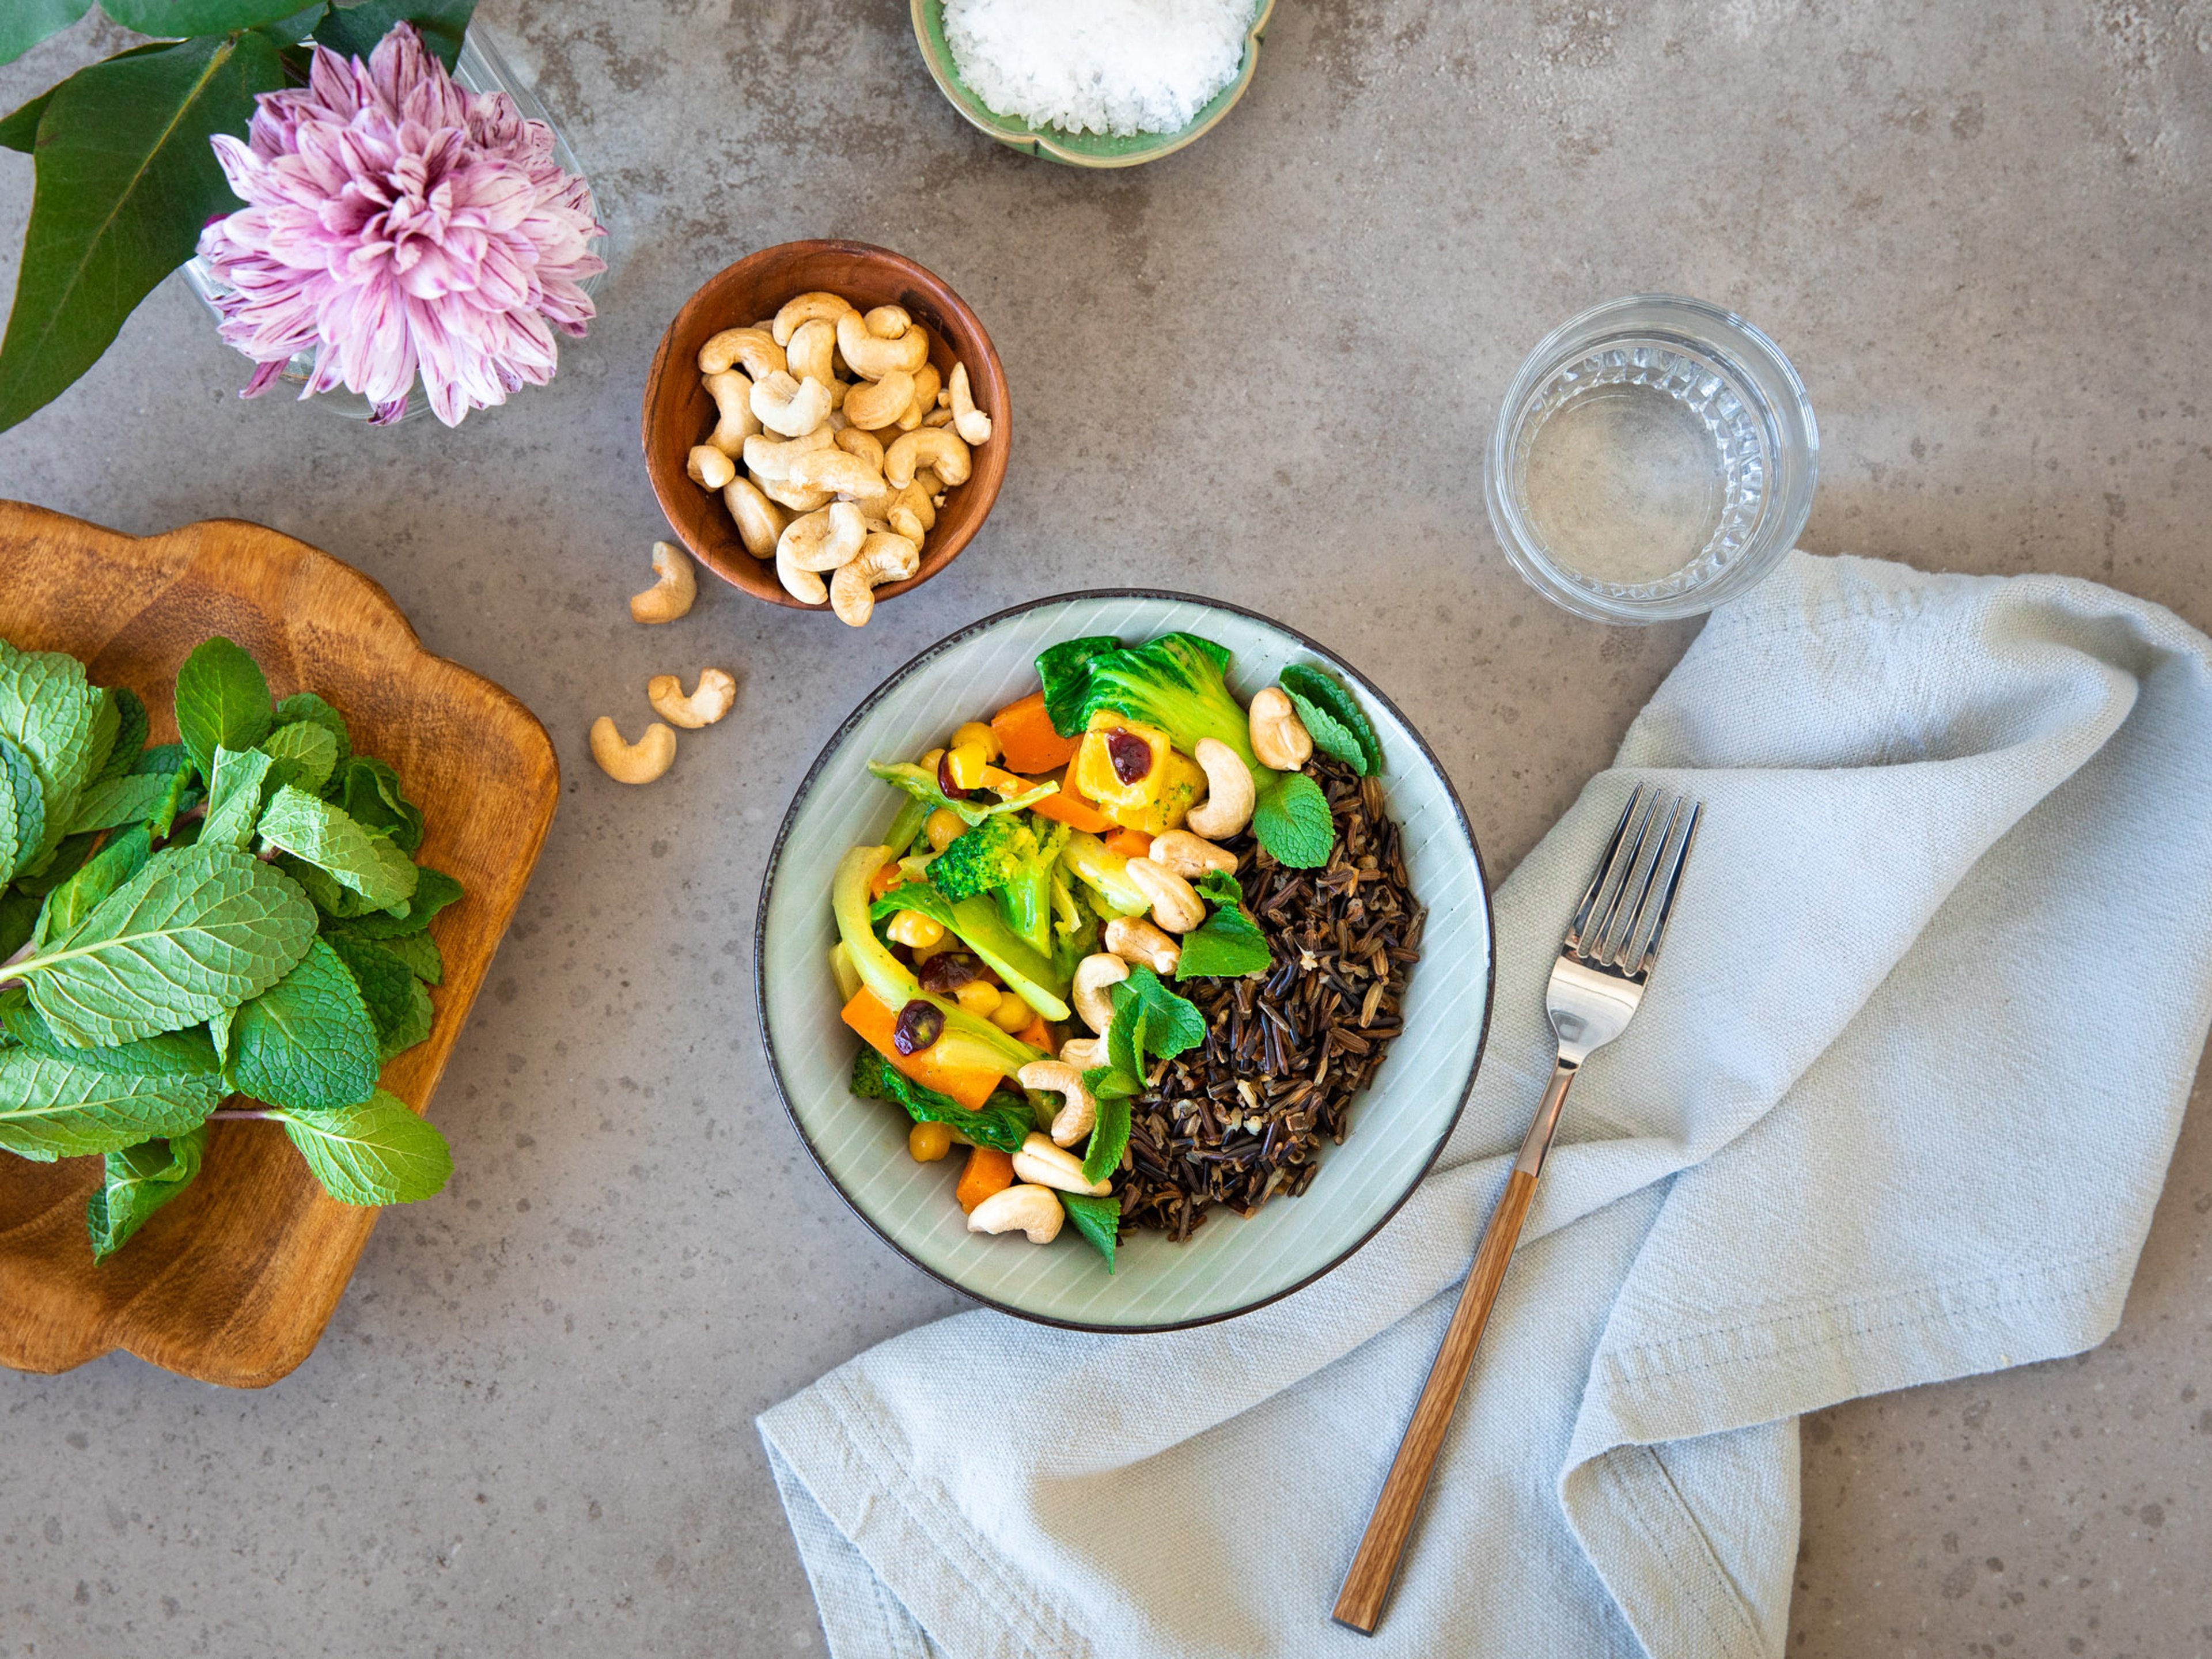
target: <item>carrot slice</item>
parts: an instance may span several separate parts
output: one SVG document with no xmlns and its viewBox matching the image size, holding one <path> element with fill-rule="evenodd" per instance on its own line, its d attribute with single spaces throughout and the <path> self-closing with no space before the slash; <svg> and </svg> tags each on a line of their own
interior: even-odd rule
<svg viewBox="0 0 2212 1659">
<path fill-rule="evenodd" d="M 1036 802 L 1030 809 L 1041 816 L 1070 825 L 1073 829 L 1100 835 L 1115 828 L 1114 821 L 1104 814 L 1095 803 L 1076 791 L 1071 776 L 1060 777 L 1060 790 Z"/>
<path fill-rule="evenodd" d="M 1017 1039 L 1048 1054 L 1054 1053 L 1056 1047 L 1052 1041 L 1051 1032 L 1042 1016 L 1037 1016 L 1021 1031 L 1016 1034 Z"/>
<path fill-rule="evenodd" d="M 1010 1155 L 998 1149 L 981 1145 L 974 1145 L 956 1188 L 956 1198 L 964 1212 L 973 1212 L 982 1201 L 1013 1184 L 1013 1171 Z"/>
<path fill-rule="evenodd" d="M 872 898 L 879 898 L 904 883 L 897 859 L 887 860 L 870 880 L 869 888 Z"/>
<path fill-rule="evenodd" d="M 843 1021 L 877 1049 L 895 1068 L 915 1082 L 950 1097 L 971 1110 L 980 1109 L 1002 1079 L 999 1071 L 945 1066 L 933 1059 L 932 1048 L 924 1048 L 913 1054 L 900 1054 L 893 1040 L 897 1014 L 863 987 L 842 1010 Z"/>
<path fill-rule="evenodd" d="M 1153 838 L 1152 835 L 1139 830 L 1121 827 L 1105 836 L 1103 842 L 1106 848 L 1125 858 L 1147 857 Z"/>
<path fill-rule="evenodd" d="M 1003 749 L 1003 763 L 1009 770 L 1028 774 L 1043 773 L 1066 764 L 1075 755 L 1080 738 L 1062 738 L 1053 727 L 1045 707 L 1043 694 L 1041 690 L 1000 710 L 989 722 Z"/>
</svg>

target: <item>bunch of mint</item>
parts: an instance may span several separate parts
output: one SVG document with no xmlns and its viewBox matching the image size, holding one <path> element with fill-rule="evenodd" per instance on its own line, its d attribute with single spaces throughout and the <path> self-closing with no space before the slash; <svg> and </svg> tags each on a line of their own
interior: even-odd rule
<svg viewBox="0 0 2212 1659">
<path fill-rule="evenodd" d="M 179 669 L 174 696 L 180 743 L 147 748 L 148 712 L 131 690 L 91 686 L 76 659 L 0 644 L 0 1148 L 34 1161 L 104 1154 L 106 1177 L 88 1212 L 94 1260 L 104 1260 L 198 1173 L 211 1115 L 234 1093 L 261 1103 L 222 1113 L 279 1121 L 325 1190 L 343 1203 L 373 1206 L 429 1197 L 450 1176 L 451 1154 L 439 1132 L 377 1085 L 381 1063 L 428 1036 L 441 959 L 426 927 L 462 890 L 453 878 L 414 862 L 424 823 L 390 765 L 353 751 L 344 719 L 322 698 L 303 692 L 274 705 L 262 671 L 240 646 L 219 636 L 204 641 Z"/>
</svg>

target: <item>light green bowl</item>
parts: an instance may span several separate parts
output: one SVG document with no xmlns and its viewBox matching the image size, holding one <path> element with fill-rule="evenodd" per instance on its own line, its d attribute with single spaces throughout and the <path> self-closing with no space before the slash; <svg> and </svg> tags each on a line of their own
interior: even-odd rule
<svg viewBox="0 0 2212 1659">
<path fill-rule="evenodd" d="M 1106 591 L 1038 600 L 976 623 L 927 651 L 877 689 L 846 721 L 800 784 L 765 872 L 756 940 L 756 1002 L 772 1075 L 801 1139 L 854 1212 L 913 1263 L 974 1298 L 1030 1319 L 1085 1329 L 1127 1332 L 1188 1326 L 1243 1313 L 1314 1281 L 1369 1241 L 1410 1194 L 1445 1142 L 1470 1089 L 1486 1030 L 1493 974 L 1488 886 L 1468 823 L 1441 766 L 1401 714 L 1356 671 L 1293 629 L 1220 602 L 1169 593 Z M 1109 634 L 1136 642 L 1180 629 L 1204 635 L 1231 650 L 1231 690 L 1247 700 L 1291 662 L 1319 663 L 1352 686 L 1380 735 L 1385 807 L 1397 821 L 1413 890 L 1430 913 L 1404 1004 L 1404 1029 L 1351 1113 L 1349 1138 L 1323 1149 L 1318 1174 L 1303 1195 L 1275 1199 L 1248 1218 L 1217 1210 L 1184 1245 L 1139 1229 L 1121 1246 L 1116 1273 L 1068 1229 L 1049 1247 L 969 1232 L 953 1194 L 962 1160 L 917 1164 L 908 1153 L 905 1114 L 848 1089 L 857 1039 L 843 1024 L 828 956 L 837 938 L 830 911 L 830 875 L 846 848 L 881 841 L 899 798 L 866 771 L 869 759 L 916 755 L 958 726 L 1035 689 L 1036 653 L 1067 638 Z"/>
<path fill-rule="evenodd" d="M 1064 164 L 1089 168 L 1115 168 L 1135 166 L 1169 155 L 1195 141 L 1217 125 L 1243 94 L 1254 76 L 1262 33 L 1271 15 L 1275 0 L 1263 0 L 1249 28 L 1242 60 L 1235 79 L 1202 108 L 1190 124 L 1175 131 L 1118 136 L 1070 131 L 1054 126 L 1035 126 L 1019 118 L 997 114 L 961 79 L 945 31 L 943 0 L 911 0 L 912 26 L 924 59 L 940 90 L 963 117 L 982 132 L 1022 152 Z"/>
</svg>

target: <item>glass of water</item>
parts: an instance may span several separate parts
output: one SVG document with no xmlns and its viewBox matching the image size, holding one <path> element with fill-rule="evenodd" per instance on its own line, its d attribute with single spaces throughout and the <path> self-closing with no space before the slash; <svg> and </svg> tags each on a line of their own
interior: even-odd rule
<svg viewBox="0 0 2212 1659">
<path fill-rule="evenodd" d="M 1486 494 L 1493 528 L 1515 566 L 1541 592 L 1577 614 L 1613 623 L 1646 623 L 1698 614 L 1752 586 L 1795 544 L 1808 518 L 1817 477 L 1819 437 L 1804 384 L 1774 342 L 1740 317 L 1697 300 L 1649 294 L 1612 301 L 1581 313 L 1545 337 L 1526 362 L 1504 398 L 1486 463 Z"/>
</svg>

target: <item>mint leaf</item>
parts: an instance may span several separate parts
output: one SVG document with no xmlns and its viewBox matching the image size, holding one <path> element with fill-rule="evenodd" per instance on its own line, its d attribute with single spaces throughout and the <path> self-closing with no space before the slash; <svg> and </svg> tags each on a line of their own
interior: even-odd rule
<svg viewBox="0 0 2212 1659">
<path fill-rule="evenodd" d="M 165 849 L 45 953 L 15 965 L 14 972 L 29 982 L 33 1002 L 64 1042 L 86 1047 L 121 1042 L 200 1022 L 264 990 L 290 970 L 307 953 L 318 927 L 315 911 L 297 886 L 266 864 L 230 848 Z"/>
<path fill-rule="evenodd" d="M 339 757 L 337 739 L 322 725 L 303 720 L 275 728 L 259 746 L 264 753 L 290 766 L 291 771 L 285 780 L 307 793 L 319 795 L 335 770 Z"/>
<path fill-rule="evenodd" d="M 105 763 L 106 747 L 94 758 L 91 750 L 100 743 L 103 712 L 108 747 L 118 720 L 111 702 L 86 684 L 82 665 L 62 653 L 19 652 L 0 641 L 0 736 L 19 748 L 34 774 L 38 789 L 27 792 L 20 778 L 11 778 L 18 819 L 17 871 L 34 866 L 37 858 L 57 844 L 65 830 L 81 787 Z M 41 832 L 35 841 L 21 834 L 30 794 L 40 797 Z M 0 374 L 4 374 L 4 347 L 0 347 Z"/>
<path fill-rule="evenodd" d="M 239 1091 L 279 1107 L 319 1109 L 356 1104 L 370 1098 L 379 1075 L 378 1032 L 356 982 L 332 947 L 319 939 L 301 963 L 269 990 L 237 1010 L 228 1041 L 228 1079 Z"/>
<path fill-rule="evenodd" d="M 1215 908 L 1200 927 L 1184 935 L 1176 971 L 1177 980 L 1202 976 L 1237 977 L 1265 971 L 1272 963 L 1272 955 L 1262 931 L 1243 907 L 1241 885 L 1235 876 L 1222 871 L 1208 871 L 1198 879 L 1196 889 Z"/>
<path fill-rule="evenodd" d="M 324 871 L 336 880 L 360 895 L 366 905 L 386 908 L 410 897 L 418 882 L 417 871 L 393 837 L 373 832 L 347 811 L 289 784 L 278 789 L 264 810 L 258 828 L 264 846 L 277 848 Z"/>
<path fill-rule="evenodd" d="M 1083 1074 L 1085 1087 L 1096 1099 L 1127 1099 L 1144 1092 L 1143 1079 L 1128 1075 L 1110 1064 L 1087 1069 Z"/>
<path fill-rule="evenodd" d="M 386 762 L 356 754 L 349 758 L 324 792 L 356 821 L 371 830 L 388 835 L 394 842 L 410 854 L 420 847 L 425 823 L 419 809 L 404 797 L 397 773 Z"/>
<path fill-rule="evenodd" d="M 77 1048 L 64 1043 L 30 1003 L 25 992 L 18 987 L 0 994 L 0 1025 L 13 1040 L 39 1053 L 108 1072 L 141 1076 L 216 1079 L 221 1068 L 212 1041 L 198 1028 L 165 1033 L 112 1046 Z"/>
<path fill-rule="evenodd" d="M 1281 864 L 1291 868 L 1317 868 L 1326 865 L 1334 842 L 1334 825 L 1326 796 L 1313 780 L 1301 773 L 1263 772 L 1260 775 L 1258 799 L 1251 829 L 1263 847 Z"/>
<path fill-rule="evenodd" d="M 91 0 L 10 0 L 0 11 L 0 64 L 12 62 L 40 41 L 75 23 L 88 9 Z M 18 148 L 30 149 L 27 143 Z"/>
<path fill-rule="evenodd" d="M 70 933 L 86 915 L 144 866 L 151 854 L 151 834 L 143 823 L 112 836 L 100 850 L 49 893 L 33 939 L 38 944 Z"/>
<path fill-rule="evenodd" d="M 349 733 L 345 720 L 331 705 L 315 693 L 301 692 L 285 697 L 276 705 L 273 723 L 276 731 L 299 723 L 312 723 L 330 732 L 335 743 L 337 762 L 345 761 L 352 753 Z"/>
<path fill-rule="evenodd" d="M 1116 1025 L 1125 1006 L 1141 1006 L 1146 1017 L 1144 1051 L 1152 1058 L 1172 1059 L 1206 1041 L 1206 1022 L 1196 1006 L 1168 988 L 1149 965 L 1134 965 L 1127 978 L 1110 988 L 1110 997 L 1116 1012 Z"/>
<path fill-rule="evenodd" d="M 149 728 L 149 716 L 143 701 L 127 687 L 109 688 L 107 694 L 114 704 L 118 718 L 118 731 L 105 763 L 94 782 L 103 782 L 133 773 L 143 753 Z"/>
<path fill-rule="evenodd" d="M 1297 664 L 1285 667 L 1278 678 L 1316 745 L 1364 776 L 1379 774 L 1383 770 L 1383 754 L 1375 730 L 1354 695 L 1333 676 L 1311 665 Z"/>
<path fill-rule="evenodd" d="M 1036 1118 L 1025 1098 L 1002 1091 L 991 1096 L 981 1110 L 970 1109 L 949 1097 L 916 1083 L 895 1069 L 874 1048 L 863 1044 L 855 1060 L 850 1080 L 851 1091 L 860 1097 L 890 1101 L 902 1106 L 915 1121 L 941 1121 L 967 1135 L 969 1139 L 1010 1153 L 1018 1151 L 1036 1126 Z"/>
<path fill-rule="evenodd" d="M 10 888 L 0 892 L 0 957 L 11 956 L 31 939 L 42 903 L 39 896 Z"/>
<path fill-rule="evenodd" d="M 205 1026 L 219 1066 L 228 1065 L 236 1010 L 224 1007 L 210 1016 Z"/>
<path fill-rule="evenodd" d="M 264 785 L 275 763 L 269 754 L 258 749 L 239 750 L 220 744 L 216 748 L 208 792 L 208 809 L 200 835 L 202 844 L 219 844 L 243 850 L 249 846 L 262 811 Z"/>
<path fill-rule="evenodd" d="M 439 912 L 464 896 L 461 884 L 450 875 L 428 866 L 419 866 L 417 884 L 403 916 L 383 912 L 354 915 L 345 922 L 345 930 L 363 938 L 386 940 L 422 932 Z"/>
<path fill-rule="evenodd" d="M 1121 1207 L 1119 1200 L 1061 1192 L 1058 1194 L 1066 1216 L 1084 1238 L 1099 1250 L 1106 1261 L 1109 1273 L 1114 1273 Z"/>
<path fill-rule="evenodd" d="M 180 743 L 170 743 L 145 748 L 127 769 L 133 775 L 158 774 L 164 776 L 171 775 L 185 767 L 188 759 Z"/>
<path fill-rule="evenodd" d="M 175 827 L 175 820 L 194 794 L 193 784 L 197 775 L 190 764 L 185 763 L 167 775 L 167 788 L 148 822 L 157 837 L 169 838 Z"/>
<path fill-rule="evenodd" d="M 179 668 L 175 686 L 175 713 L 181 741 L 203 778 L 212 779 L 217 747 L 241 751 L 255 748 L 270 731 L 272 711 L 266 680 L 252 656 L 234 642 L 218 635 L 202 642 Z"/>
<path fill-rule="evenodd" d="M 336 0 L 325 19 L 313 31 L 317 40 L 332 50 L 366 59 L 395 22 L 404 21 L 415 24 L 425 44 L 451 70 L 458 55 L 476 0 Z"/>
<path fill-rule="evenodd" d="M 250 33 L 190 40 L 155 52 L 120 55 L 80 70 L 55 89 L 41 117 L 35 155 L 36 185 L 6 338 L 0 347 L 0 428 L 12 427 L 60 393 L 105 350 L 131 310 L 158 282 L 191 256 L 205 221 L 237 207 L 209 139 L 216 132 L 244 133 L 254 112 L 254 94 L 282 87 L 285 75 L 276 45 L 264 36 Z"/>
<path fill-rule="evenodd" d="M 94 783 L 77 803 L 76 812 L 68 827 L 70 833 L 81 833 L 140 823 L 151 817 L 162 803 L 169 787 L 168 779 L 150 775 L 124 775 Z"/>
<path fill-rule="evenodd" d="M 123 1073 L 19 1048 L 0 1052 L 0 1148 L 35 1162 L 118 1151 L 149 1139 L 183 1134 L 202 1122 L 222 1097 L 222 1084 L 216 1079 Z"/>
<path fill-rule="evenodd" d="M 425 1200 L 442 1188 L 453 1170 L 452 1155 L 442 1134 L 394 1097 L 380 1088 L 367 1103 L 329 1112 L 284 1111 L 284 1129 L 326 1191 L 337 1200 L 359 1206 Z"/>
<path fill-rule="evenodd" d="M 204 1159 L 207 1134 L 204 1124 L 172 1138 L 153 1139 L 106 1155 L 103 1185 L 94 1192 L 88 1206 L 88 1225 L 96 1264 L 118 1250 L 154 1213 L 183 1191 L 198 1173 Z"/>
<path fill-rule="evenodd" d="M 379 1056 L 386 1060 L 428 1037 L 434 1012 L 427 991 L 405 963 L 382 945 L 337 929 L 325 936 L 326 942 L 339 956 L 358 988 L 375 1028 Z"/>
<path fill-rule="evenodd" d="M 1084 1180 L 1093 1184 L 1109 1178 L 1118 1170 L 1129 1138 L 1133 1109 L 1127 1097 L 1101 1097 L 1097 1102 L 1097 1120 L 1081 1168 Z"/>
<path fill-rule="evenodd" d="M 21 749 L 10 740 L 0 737 L 0 883 L 11 877 L 40 854 L 44 832 L 44 791 L 33 764 Z"/>
<path fill-rule="evenodd" d="M 383 947 L 406 964 L 417 979 L 434 986 L 442 982 L 442 957 L 438 947 L 425 932 L 388 938 L 381 941 Z"/>
</svg>

